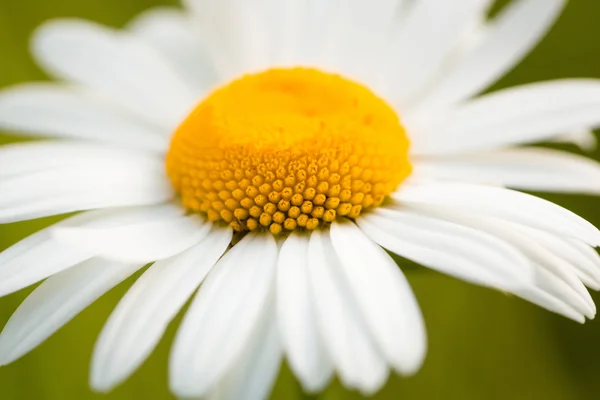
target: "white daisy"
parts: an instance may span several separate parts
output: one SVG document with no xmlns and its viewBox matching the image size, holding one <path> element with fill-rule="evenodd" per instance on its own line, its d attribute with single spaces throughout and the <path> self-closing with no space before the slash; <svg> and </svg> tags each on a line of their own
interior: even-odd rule
<svg viewBox="0 0 600 400">
<path fill-rule="evenodd" d="M 516 295 L 579 322 L 595 316 L 595 306 L 585 287 L 600 288 L 600 232 L 582 218 L 552 203 L 511 189 L 600 194 L 600 165 L 572 154 L 522 145 L 553 140 L 591 141 L 588 130 L 600 125 L 600 81 L 564 80 L 532 84 L 475 97 L 516 64 L 544 35 L 564 6 L 564 0 L 517 0 L 490 21 L 485 17 L 492 0 L 345 1 L 267 0 L 187 0 L 185 9 L 148 10 L 121 32 L 78 19 L 47 22 L 33 38 L 33 55 L 59 82 L 21 85 L 0 93 L 0 126 L 29 135 L 44 135 L 62 140 L 20 143 L 0 147 L 0 224 L 74 212 L 80 212 L 19 242 L 0 255 L 0 295 L 5 295 L 44 280 L 15 312 L 0 335 L 0 363 L 7 364 L 29 352 L 96 299 L 148 263 L 152 263 L 120 302 L 100 334 L 92 359 L 91 386 L 107 392 L 130 376 L 147 358 L 176 314 L 193 297 L 171 350 L 170 386 L 176 396 L 222 399 L 261 399 L 267 397 L 284 354 L 306 392 L 320 392 L 336 373 L 344 385 L 369 395 L 381 388 L 390 371 L 407 375 L 417 372 L 426 354 L 426 333 L 421 313 L 404 275 L 384 249 L 433 269 L 478 284 Z"/>
</svg>

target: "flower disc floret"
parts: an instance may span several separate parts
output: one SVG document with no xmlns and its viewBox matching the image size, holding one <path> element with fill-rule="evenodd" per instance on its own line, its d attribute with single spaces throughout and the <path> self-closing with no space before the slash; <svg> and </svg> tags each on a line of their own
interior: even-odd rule
<svg viewBox="0 0 600 400">
<path fill-rule="evenodd" d="M 364 210 L 377 206 L 409 175 L 411 168 L 408 158 L 409 143 L 398 116 L 389 105 L 364 86 L 340 76 L 306 68 L 274 69 L 252 75 L 247 75 L 216 90 L 200 103 L 175 132 L 167 158 L 167 172 L 186 209 L 207 215 L 209 220 L 227 222 L 235 231 L 249 231 L 266 227 L 274 234 L 301 228 L 312 230 L 339 217 L 355 218 Z"/>
</svg>

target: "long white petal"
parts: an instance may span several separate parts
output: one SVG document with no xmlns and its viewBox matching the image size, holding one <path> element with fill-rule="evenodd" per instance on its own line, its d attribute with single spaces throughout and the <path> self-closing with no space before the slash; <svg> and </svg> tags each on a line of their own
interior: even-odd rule
<svg viewBox="0 0 600 400">
<path fill-rule="evenodd" d="M 422 315 L 411 288 L 400 269 L 389 255 L 380 247 L 374 243 L 353 223 L 348 221 L 344 223 L 333 223 L 331 227 L 331 237 L 333 245 L 339 258 L 343 273 L 347 279 L 355 301 L 384 355 L 395 369 L 404 374 L 414 374 L 421 366 L 425 357 L 427 346 L 427 336 Z"/>
<path fill-rule="evenodd" d="M 238 243 L 218 262 L 209 275 L 186 314 L 176 337 L 170 360 L 170 385 L 173 392 L 179 397 L 201 397 L 207 394 L 232 367 L 246 346 L 266 304 L 272 301 L 278 251 L 274 238 L 270 234 L 250 233 Z"/>
<path fill-rule="evenodd" d="M 562 315 L 575 321 L 581 323 L 585 323 L 585 316 L 551 293 L 556 289 L 553 285 L 552 275 L 547 270 L 539 270 L 540 274 L 537 278 L 540 287 L 536 286 L 519 291 L 518 296 L 530 302 L 557 314 Z"/>
<path fill-rule="evenodd" d="M 277 377 L 283 356 L 280 340 L 273 308 L 271 304 L 266 307 L 263 316 L 257 326 L 243 354 L 232 369 L 217 386 L 208 400 L 260 400 L 267 399 Z"/>
<path fill-rule="evenodd" d="M 591 268 L 595 271 L 587 271 L 588 274 L 596 275 L 597 271 L 600 266 L 600 256 L 596 249 L 583 242 L 577 240 L 567 239 L 567 240 L 572 247 L 576 248 L 579 253 L 583 256 L 587 258 L 589 264 L 589 268 Z M 579 264 L 581 269 L 586 269 L 586 267 L 583 267 L 583 263 Z"/>
<path fill-rule="evenodd" d="M 86 260 L 94 255 L 82 249 L 73 248 L 60 243 L 50 237 L 52 226 L 29 236 L 0 253 L 0 297 L 12 293 Z"/>
<path fill-rule="evenodd" d="M 0 146 L 0 182 L 17 176 L 59 168 L 69 168 L 77 169 L 81 165 L 86 165 L 92 160 L 97 163 L 108 162 L 114 157 L 125 158 L 130 156 L 136 158 L 141 156 L 145 160 L 151 158 L 143 152 L 121 149 L 110 146 L 74 141 L 31 141 L 27 142 L 19 142 Z M 160 155 L 155 159 L 160 162 Z"/>
<path fill-rule="evenodd" d="M 600 256 L 596 250 L 585 243 L 575 240 L 558 236 L 558 235 L 535 229 L 522 226 L 518 227 L 531 238 L 535 240 L 553 254 L 569 263 L 575 270 L 575 272 L 581 281 L 587 286 L 595 290 L 600 290 Z"/>
<path fill-rule="evenodd" d="M 79 313 L 109 290 L 138 270 L 143 265 L 131 265 L 106 261 L 99 259 L 93 259 L 50 278 L 33 291 L 15 312 L 0 335 L 0 364 L 4 365 L 17 359 L 36 347 Z"/>
<path fill-rule="evenodd" d="M 539 191 L 596 194 L 600 194 L 600 163 L 588 158 L 560 151 L 538 148 L 516 148 L 504 150 L 481 152 L 462 155 L 419 159 L 415 160 L 413 174 L 415 176 L 439 179 L 498 185 L 519 189 Z"/>
<path fill-rule="evenodd" d="M 111 144 L 139 150 L 145 150 L 160 154 L 166 151 L 168 143 L 164 130 L 136 118 L 114 104 L 81 89 L 51 84 L 34 83 L 16 86 L 0 92 L 0 127 L 7 130 L 21 133 L 28 136 L 47 136 Z"/>
<path fill-rule="evenodd" d="M 585 127 L 596 127 L 600 125 L 600 80 L 571 79 L 535 83 L 497 91 L 473 100 L 449 111 L 410 116 L 405 121 L 411 134 L 413 154 L 430 155 L 469 152 L 547 140 L 565 133 Z"/>
<path fill-rule="evenodd" d="M 484 35 L 476 46 L 462 56 L 451 69 L 444 72 L 439 83 L 427 95 L 420 107 L 430 109 L 465 100 L 487 88 L 517 64 L 545 35 L 565 6 L 566 0 L 517 0 L 508 5 L 506 9 L 487 26 Z"/>
<path fill-rule="evenodd" d="M 157 7 L 146 11 L 137 16 L 128 24 L 127 29 L 159 51 L 173 66 L 181 78 L 192 88 L 194 93 L 201 97 L 215 82 L 217 78 L 213 69 L 203 50 L 203 44 L 192 23 L 190 16 L 178 8 L 172 7 Z"/>
<path fill-rule="evenodd" d="M 204 40 L 204 45 L 214 64 L 220 78 L 226 81 L 248 72 L 268 68 L 272 59 L 268 31 L 265 27 L 266 22 L 260 18 L 258 10 L 247 1 L 237 0 L 223 0 L 218 2 L 203 0 L 184 0 L 183 3 L 192 11 L 195 18 L 196 26 Z"/>
<path fill-rule="evenodd" d="M 163 163 L 154 157 L 135 155 L 118 150 L 107 149 L 102 156 L 99 149 L 99 157 L 92 157 L 73 165 L 68 164 L 45 170 L 20 175 L 13 177 L 0 177 L 0 223 L 7 223 L 89 209 L 156 204 L 166 202 L 174 196 L 172 187 L 165 173 Z"/>
<path fill-rule="evenodd" d="M 299 233 L 292 233 L 285 241 L 280 251 L 278 267 L 276 290 L 277 316 L 283 344 L 291 367 L 306 392 L 319 392 L 326 386 L 333 374 L 333 365 L 325 349 L 317 324 L 317 317 L 314 303 L 312 298 L 308 272 L 308 250 L 309 236 Z"/>
<path fill-rule="evenodd" d="M 376 2 L 367 2 L 360 0 L 331 1 L 322 20 L 314 22 L 318 29 L 308 30 L 310 39 L 306 40 L 318 51 L 317 65 L 329 70 L 337 71 L 347 76 L 369 85 L 372 89 L 376 90 L 381 77 L 377 70 L 387 63 L 382 61 L 382 57 L 390 53 L 390 49 L 386 46 L 388 37 L 392 28 L 397 4 L 397 0 L 380 0 Z M 389 87 L 389 80 L 386 80 L 385 88 Z"/>
<path fill-rule="evenodd" d="M 377 210 L 358 219 L 357 223 L 367 236 L 383 247 L 405 258 L 448 275 L 476 284 L 508 291 L 514 291 L 520 288 L 531 286 L 534 280 L 534 267 L 528 259 L 515 249 L 492 235 L 470 228 L 431 217 L 407 208 L 402 210 Z"/>
<path fill-rule="evenodd" d="M 200 284 L 213 266 L 224 253 L 229 245 L 232 237 L 232 230 L 215 227 L 205 239 L 187 251 L 172 258 L 157 262 L 146 271 L 136 282 L 121 301 L 110 317 L 103 329 L 94 350 L 91 372 L 91 385 L 95 390 L 108 391 L 123 381 L 143 363 L 159 341 L 168 325 Z"/>
<path fill-rule="evenodd" d="M 388 369 L 384 358 L 378 349 L 361 315 L 360 311 L 346 282 L 339 261 L 327 232 L 315 231 L 311 234 L 308 251 L 309 261 L 309 274 L 317 311 L 318 321 L 325 343 L 343 384 L 350 388 L 356 388 L 366 395 L 372 394 L 383 385 L 388 375 Z"/>
<path fill-rule="evenodd" d="M 184 211 L 181 207 L 170 205 L 163 206 L 116 209 L 105 209 L 85 212 L 71 217 L 29 236 L 0 253 L 0 295 L 4 295 L 14 292 L 98 255 L 94 252 L 82 248 L 70 246 L 56 240 L 52 235 L 54 230 L 66 227 L 113 228 L 126 222 L 131 223 L 151 220 L 172 219 L 182 216 Z"/>
<path fill-rule="evenodd" d="M 576 146 L 581 150 L 585 152 L 591 153 L 598 148 L 598 139 L 592 130 L 588 128 L 581 128 L 564 134 L 551 139 L 551 142 L 572 144 Z"/>
<path fill-rule="evenodd" d="M 391 196 L 401 203 L 416 206 L 420 205 L 454 209 L 458 211 L 464 211 L 476 214 L 496 217 L 558 234 L 578 239 L 595 246 L 600 245 L 600 232 L 591 224 L 575 214 L 555 204 L 537 197 L 508 189 L 478 185 L 428 182 L 428 183 L 406 183 Z"/>
<path fill-rule="evenodd" d="M 116 226 L 106 227 L 82 226 L 59 226 L 52 230 L 52 236 L 58 241 L 105 258 L 117 260 L 124 262 L 148 262 L 165 259 L 176 255 L 200 242 L 208 233 L 211 227 L 204 219 L 197 215 L 185 216 L 174 216 L 170 218 L 155 218 L 154 208 L 148 208 L 145 215 L 141 215 L 137 221 L 130 221 L 129 213 L 124 213 L 120 216 L 113 215 L 112 220 Z"/>
<path fill-rule="evenodd" d="M 186 87 L 185 82 L 181 81 L 161 55 L 150 46 L 129 33 L 110 29 L 87 21 L 71 19 L 49 21 L 38 29 L 33 39 L 32 50 L 39 63 L 50 72 L 58 77 L 82 84 L 108 97 L 113 101 L 170 130 L 179 123 L 197 100 L 196 95 Z"/>
<path fill-rule="evenodd" d="M 461 213 L 432 210 L 431 213 L 447 220 L 478 229 L 493 235 L 505 241 L 523 253 L 536 265 L 534 286 L 541 289 L 569 307 L 590 318 L 595 317 L 596 308 L 591 297 L 582 283 L 576 276 L 574 267 L 555 255 L 518 227 L 520 225 L 493 218 L 475 216 L 465 213 Z M 525 288 L 524 292 L 531 292 Z M 515 293 L 519 294 L 520 290 Z"/>
<path fill-rule="evenodd" d="M 485 13 L 491 1 L 487 0 L 463 0 L 459 2 L 453 2 L 434 0 L 421 0 L 414 5 L 407 16 L 398 36 L 391 45 L 389 52 L 394 58 L 387 61 L 385 71 L 381 76 L 393 83 L 387 96 L 394 96 L 394 103 L 402 107 L 406 105 L 407 101 L 426 85 L 436 74 L 440 65 L 451 53 L 457 44 L 468 31 L 472 22 L 481 18 Z"/>
<path fill-rule="evenodd" d="M 185 211 L 177 205 L 166 204 L 159 206 L 106 209 L 84 212 L 69 218 L 27 237 L 0 254 L 0 295 L 8 294 L 23 288 L 86 260 L 99 255 L 102 251 L 93 251 L 80 247 L 68 245 L 57 240 L 53 237 L 53 232 L 58 229 L 81 227 L 88 229 L 114 229 L 128 224 L 133 225 L 153 221 L 175 220 L 182 217 Z M 151 249 L 146 251 L 155 251 Z"/>
<path fill-rule="evenodd" d="M 268 36 L 271 40 L 273 63 L 276 66 L 289 66 L 296 65 L 301 59 L 305 59 L 305 63 L 310 50 L 314 51 L 312 39 L 313 34 L 310 30 L 311 12 L 319 5 L 324 4 L 324 2 L 312 3 L 300 0 L 264 0 L 258 12 L 260 13 L 259 18 L 264 18 L 269 21 L 265 24 Z"/>
</svg>

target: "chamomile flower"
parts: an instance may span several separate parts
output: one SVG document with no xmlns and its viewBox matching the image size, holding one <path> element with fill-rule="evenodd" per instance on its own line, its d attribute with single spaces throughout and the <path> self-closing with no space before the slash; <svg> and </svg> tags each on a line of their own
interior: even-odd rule
<svg viewBox="0 0 600 400">
<path fill-rule="evenodd" d="M 193 297 L 173 344 L 169 368 L 172 393 L 183 398 L 260 399 L 267 397 L 284 355 L 306 392 L 319 392 L 336 373 L 344 385 L 368 395 L 380 389 L 391 372 L 407 375 L 418 372 L 426 353 L 426 330 L 418 304 L 401 270 L 384 249 L 430 268 L 473 283 L 508 292 L 577 321 L 594 318 L 596 308 L 585 286 L 600 289 L 600 232 L 583 219 L 557 205 L 513 189 L 600 194 L 600 168 L 595 162 L 568 153 L 528 146 L 539 141 L 565 140 L 568 135 L 589 144 L 588 130 L 600 125 L 600 81 L 576 79 L 537 83 L 479 95 L 519 61 L 541 39 L 565 6 L 562 0 L 516 0 L 490 21 L 486 16 L 492 0 L 377 0 L 312 1 L 306 0 L 186 0 L 184 9 L 162 9 L 146 11 L 121 31 L 78 20 L 51 21 L 36 31 L 32 47 L 35 58 L 58 81 L 22 85 L 0 92 L 0 127 L 28 135 L 45 135 L 55 140 L 11 144 L 0 148 L 0 224 L 71 213 L 68 218 L 25 239 L 0 254 L 0 295 L 6 295 L 43 280 L 11 317 L 0 336 L 0 363 L 8 364 L 31 350 L 107 291 L 151 262 L 115 309 L 99 336 L 92 358 L 91 387 L 106 392 L 122 382 L 143 363 L 186 302 Z"/>
</svg>

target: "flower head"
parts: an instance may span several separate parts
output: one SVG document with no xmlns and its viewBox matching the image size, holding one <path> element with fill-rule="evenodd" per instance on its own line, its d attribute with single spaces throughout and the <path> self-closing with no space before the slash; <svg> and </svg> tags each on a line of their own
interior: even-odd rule
<svg viewBox="0 0 600 400">
<path fill-rule="evenodd" d="M 490 21 L 486 16 L 492 0 L 418 1 L 186 0 L 184 9 L 148 10 L 120 32 L 80 20 L 53 21 L 40 28 L 32 41 L 35 58 L 60 82 L 19 86 L 0 92 L 0 126 L 27 134 L 42 134 L 59 140 L 18 143 L 0 147 L 0 224 L 74 212 L 78 213 L 25 239 L 0 254 L 0 296 L 44 280 L 14 313 L 0 336 L 0 363 L 7 364 L 26 354 L 108 290 L 152 262 L 114 310 L 99 337 L 92 359 L 91 386 L 106 392 L 127 378 L 151 353 L 174 316 L 193 297 L 173 344 L 169 369 L 171 391 L 181 397 L 265 399 L 284 355 L 306 391 L 319 392 L 336 373 L 344 385 L 369 395 L 381 388 L 391 370 L 406 375 L 419 371 L 427 348 L 424 320 L 406 279 L 386 250 L 433 269 L 476 284 L 511 293 L 579 322 L 597 312 L 585 286 L 600 289 L 600 232 L 588 222 L 557 205 L 514 189 L 599 194 L 600 168 L 593 160 L 531 145 L 600 125 L 600 82 L 593 80 L 564 80 L 532 84 L 479 95 L 520 60 L 539 41 L 563 8 L 563 0 L 517 0 Z"/>
</svg>

